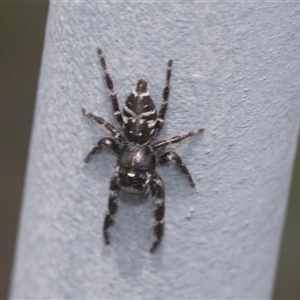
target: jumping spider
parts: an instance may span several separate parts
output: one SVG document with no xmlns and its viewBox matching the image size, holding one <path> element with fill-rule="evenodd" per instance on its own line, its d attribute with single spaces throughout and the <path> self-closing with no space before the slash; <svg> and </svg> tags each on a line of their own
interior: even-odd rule
<svg viewBox="0 0 300 300">
<path fill-rule="evenodd" d="M 85 158 L 85 162 L 89 162 L 92 156 L 106 146 L 113 150 L 118 156 L 116 170 L 111 179 L 110 184 L 110 191 L 108 203 L 108 211 L 105 217 L 103 227 L 104 240 L 106 244 L 110 244 L 109 227 L 114 224 L 114 219 L 117 209 L 117 198 L 120 191 L 124 190 L 131 193 L 137 193 L 144 194 L 150 190 L 154 199 L 155 207 L 155 218 L 154 231 L 155 239 L 149 251 L 154 252 L 161 241 L 163 235 L 164 217 L 164 212 L 165 208 L 164 201 L 165 195 L 163 183 L 160 177 L 156 172 L 156 163 L 162 164 L 172 161 L 178 166 L 180 171 L 186 176 L 191 186 L 194 188 L 195 184 L 187 168 L 183 163 L 179 155 L 172 151 L 160 153 L 158 151 L 166 148 L 168 145 L 177 143 L 187 138 L 200 133 L 204 129 L 200 128 L 183 135 L 173 137 L 169 139 L 150 143 L 161 130 L 163 126 L 168 104 L 169 88 L 172 64 L 172 60 L 168 61 L 165 85 L 162 96 L 161 107 L 157 114 L 155 106 L 147 90 L 147 82 L 141 78 L 137 83 L 136 89 L 131 93 L 127 99 L 123 111 L 123 115 L 120 111 L 117 98 L 112 81 L 107 69 L 106 64 L 101 48 L 98 48 L 98 53 L 111 99 L 115 118 L 119 126 L 119 129 L 104 120 L 104 119 L 82 109 L 82 113 L 105 127 L 112 134 L 113 138 L 107 137 L 101 139 Z"/>
</svg>

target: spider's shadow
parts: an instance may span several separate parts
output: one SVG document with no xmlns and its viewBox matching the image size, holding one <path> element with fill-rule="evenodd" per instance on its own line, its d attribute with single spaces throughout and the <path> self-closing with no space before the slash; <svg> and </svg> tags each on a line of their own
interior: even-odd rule
<svg viewBox="0 0 300 300">
<path fill-rule="evenodd" d="M 119 195 L 119 200 L 127 205 L 135 206 L 140 205 L 141 205 L 147 201 L 150 200 L 151 196 L 149 190 L 146 194 L 131 193 L 123 191 L 121 191 Z"/>
</svg>

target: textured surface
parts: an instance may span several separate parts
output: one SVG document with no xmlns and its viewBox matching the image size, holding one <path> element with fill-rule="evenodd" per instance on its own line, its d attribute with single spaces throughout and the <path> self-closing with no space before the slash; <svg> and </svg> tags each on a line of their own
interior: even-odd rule
<svg viewBox="0 0 300 300">
<path fill-rule="evenodd" d="M 235 298 L 268 298 L 271 292 L 299 124 L 300 60 L 299 4 L 293 3 L 135 3 L 131 4 L 98 2 L 90 3 L 51 3 L 43 61 L 20 229 L 19 241 L 11 298 L 81 298 L 130 299 Z M 152 205 L 150 199 L 139 206 L 127 199 L 121 200 L 115 226 L 111 231 L 113 244 L 107 248 L 103 245 L 101 227 L 106 208 L 108 183 L 115 163 L 113 155 L 106 150 L 85 166 L 83 159 L 99 138 L 106 135 L 105 131 L 85 119 L 80 112 L 82 106 L 112 122 L 111 108 L 96 53 L 97 45 L 102 45 L 121 104 L 140 77 L 147 80 L 153 98 L 159 106 L 164 81 L 167 59 L 175 59 L 167 123 L 161 137 L 172 136 L 202 126 L 206 128 L 205 133 L 182 144 L 178 150 L 194 177 L 196 188 L 192 189 L 173 166 L 159 169 L 166 186 L 166 231 L 162 245 L 153 256 L 147 252 L 151 243 Z"/>
</svg>

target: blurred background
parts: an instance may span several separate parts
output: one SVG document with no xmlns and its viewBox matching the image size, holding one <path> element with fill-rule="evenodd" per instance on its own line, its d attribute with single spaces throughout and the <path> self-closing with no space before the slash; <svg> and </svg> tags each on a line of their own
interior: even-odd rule
<svg viewBox="0 0 300 300">
<path fill-rule="evenodd" d="M 17 233 L 18 221 L 21 205 L 21 201 L 33 115 L 44 37 L 48 7 L 48 1 L 42 0 L 33 2 L 23 1 L 0 1 L 0 146 L 0 261 L 0 299 L 7 299 Z M 299 150 L 296 157 L 286 222 L 284 229 L 273 298 L 278 299 L 300 299 L 300 186 L 299 182 L 300 174 L 300 152 Z"/>
</svg>

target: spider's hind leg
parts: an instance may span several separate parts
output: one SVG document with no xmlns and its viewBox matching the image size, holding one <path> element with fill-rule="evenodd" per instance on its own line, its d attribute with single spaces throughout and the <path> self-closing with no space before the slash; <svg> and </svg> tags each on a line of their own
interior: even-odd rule
<svg viewBox="0 0 300 300">
<path fill-rule="evenodd" d="M 166 79 L 165 84 L 163 92 L 162 97 L 161 107 L 158 114 L 157 123 L 157 132 L 159 132 L 162 128 L 164 123 L 165 117 L 166 112 L 168 107 L 168 102 L 170 87 L 170 80 L 171 76 L 172 66 L 173 61 L 169 59 L 167 68 Z"/>
<path fill-rule="evenodd" d="M 107 87 L 108 88 L 111 99 L 114 112 L 114 115 L 118 123 L 122 128 L 124 123 L 122 115 L 120 111 L 117 97 L 116 93 L 114 89 L 113 82 L 111 78 L 107 69 L 105 58 L 104 58 L 102 50 L 99 46 L 97 50 L 99 56 L 104 75 Z"/>
<path fill-rule="evenodd" d="M 103 118 L 96 116 L 89 112 L 85 109 L 82 109 L 82 113 L 86 116 L 93 120 L 99 124 L 104 126 L 108 131 L 110 131 L 113 136 L 118 138 L 120 136 L 120 132 L 111 124 L 110 123 L 105 121 Z"/>
<path fill-rule="evenodd" d="M 157 175 L 154 175 L 152 180 L 150 184 L 151 191 L 154 198 L 155 208 L 155 219 L 154 232 L 156 239 L 153 243 L 150 249 L 150 252 L 154 252 L 159 244 L 160 244 L 163 234 L 164 224 L 164 219 L 163 221 L 164 216 L 165 206 L 164 201 L 165 195 L 163 183 L 160 177 L 156 174 Z"/>
</svg>

